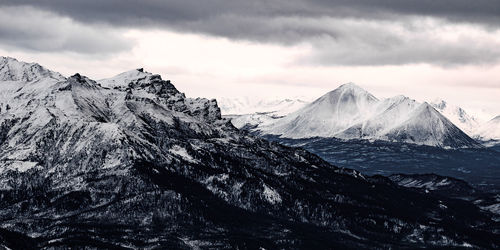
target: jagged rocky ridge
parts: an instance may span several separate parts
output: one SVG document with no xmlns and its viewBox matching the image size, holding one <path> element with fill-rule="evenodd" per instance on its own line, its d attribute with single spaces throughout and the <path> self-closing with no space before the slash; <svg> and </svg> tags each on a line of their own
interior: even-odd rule
<svg viewBox="0 0 500 250">
<path fill-rule="evenodd" d="M 139 70 L 130 71 L 111 79 L 96 82 L 78 74 L 67 78 L 41 68 L 49 75 L 36 73 L 28 78 L 5 77 L 0 83 L 3 94 L 0 101 L 3 108 L 0 114 L 0 246 L 15 249 L 71 247 L 124 248 L 260 248 L 380 248 L 451 247 L 474 246 L 484 248 L 495 248 L 499 246 L 498 224 L 492 214 L 467 201 L 428 195 L 400 187 L 385 177 L 366 177 L 353 170 L 334 167 L 317 157 L 301 149 L 287 147 L 251 136 L 234 128 L 229 121 L 222 119 L 215 100 L 187 98 L 170 83 L 159 76 Z M 17 72 L 3 71 L 8 75 L 27 76 L 32 64 L 20 63 Z M 10 58 L 2 58 L 0 69 L 19 62 Z"/>
</svg>

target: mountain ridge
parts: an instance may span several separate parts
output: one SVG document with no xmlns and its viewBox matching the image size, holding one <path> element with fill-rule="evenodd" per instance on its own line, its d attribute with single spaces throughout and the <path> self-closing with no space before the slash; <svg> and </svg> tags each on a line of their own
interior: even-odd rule
<svg viewBox="0 0 500 250">
<path fill-rule="evenodd" d="M 116 88 L 103 87 L 98 81 L 76 74 L 68 78 L 41 80 L 36 88 L 24 88 L 16 95 L 4 96 L 2 100 L 17 104 L 0 113 L 0 209 L 4 219 L 0 223 L 0 247 L 14 247 L 20 239 L 34 248 L 231 248 L 324 248 L 457 247 L 468 245 L 487 248 L 500 245 L 497 231 L 498 226 L 491 214 L 466 201 L 432 197 L 399 187 L 386 178 L 365 176 L 354 170 L 336 167 L 300 148 L 292 148 L 251 136 L 235 128 L 228 120 L 222 119 L 216 101 L 200 98 L 187 98 L 169 81 L 156 76 L 119 82 L 115 77 Z M 6 82 L 0 82 L 0 88 L 10 88 Z"/>
<path fill-rule="evenodd" d="M 255 130 L 265 134 L 272 134 L 290 138 L 325 137 L 334 137 L 344 139 L 377 139 L 442 147 L 481 147 L 478 143 L 464 133 L 444 116 L 429 104 L 425 102 L 421 104 L 407 97 L 401 96 L 380 100 L 353 83 L 349 83 L 329 92 L 303 108 L 271 123 L 258 126 Z M 452 137 L 458 137 L 455 141 Z"/>
</svg>

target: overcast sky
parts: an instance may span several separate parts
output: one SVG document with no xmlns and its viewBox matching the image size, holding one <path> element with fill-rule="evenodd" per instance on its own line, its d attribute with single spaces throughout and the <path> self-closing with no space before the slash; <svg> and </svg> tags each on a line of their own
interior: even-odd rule
<svg viewBox="0 0 500 250">
<path fill-rule="evenodd" d="M 164 79 L 171 79 L 178 89 L 190 96 L 215 97 L 241 96 L 316 97 L 346 82 L 354 82 L 381 98 L 402 94 L 424 102 L 440 97 L 485 117 L 500 115 L 500 2 L 491 0 L 213 0 L 30 0 L 0 0 L 0 55 L 15 57 L 21 60 L 36 62 L 68 76 L 78 72 L 95 79 L 106 78 L 130 69 L 142 67 L 151 72 L 162 74 Z"/>
</svg>

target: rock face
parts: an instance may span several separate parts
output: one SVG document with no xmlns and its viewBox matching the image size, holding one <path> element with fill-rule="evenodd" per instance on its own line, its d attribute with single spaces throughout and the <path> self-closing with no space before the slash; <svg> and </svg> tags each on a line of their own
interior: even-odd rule
<svg viewBox="0 0 500 250">
<path fill-rule="evenodd" d="M 420 103 L 403 96 L 397 96 L 389 99 L 379 100 L 375 97 L 355 84 L 345 84 L 321 97 L 312 103 L 297 111 L 271 123 L 264 123 L 258 126 L 255 130 L 263 134 L 280 135 L 280 137 L 297 139 L 302 138 L 322 137 L 328 138 L 381 140 L 410 143 L 448 148 L 481 147 L 478 143 L 463 132 L 445 117 L 427 103 Z"/>
<path fill-rule="evenodd" d="M 2 57 L 1 106 L 0 124 L 0 246 L 19 249 L 85 247 L 104 248 L 252 248 L 363 248 L 471 246 L 494 248 L 499 246 L 498 224 L 491 214 L 466 201 L 430 196 L 400 187 L 384 177 L 366 177 L 353 170 L 338 168 L 303 150 L 287 147 L 248 135 L 234 128 L 228 120 L 222 119 L 215 100 L 185 98 L 169 81 L 162 80 L 160 76 L 137 70 L 97 82 L 78 74 L 68 78 L 40 67 L 32 72 L 32 65 Z"/>
</svg>

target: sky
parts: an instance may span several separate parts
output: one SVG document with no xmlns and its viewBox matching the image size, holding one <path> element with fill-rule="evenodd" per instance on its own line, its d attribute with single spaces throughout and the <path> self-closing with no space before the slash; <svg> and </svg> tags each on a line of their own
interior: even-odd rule
<svg viewBox="0 0 500 250">
<path fill-rule="evenodd" d="M 149 72 L 161 74 L 164 79 L 170 79 L 179 90 L 192 97 L 237 97 L 316 98 L 344 83 L 354 82 L 380 98 L 403 94 L 420 101 L 432 101 L 438 98 L 460 106 L 484 120 L 500 114 L 500 2 L 486 0 L 240 0 L 0 0 L 0 55 L 14 57 L 22 61 L 35 62 L 68 76 L 77 72 L 95 79 L 106 78 L 131 69 L 142 68 Z"/>
</svg>

